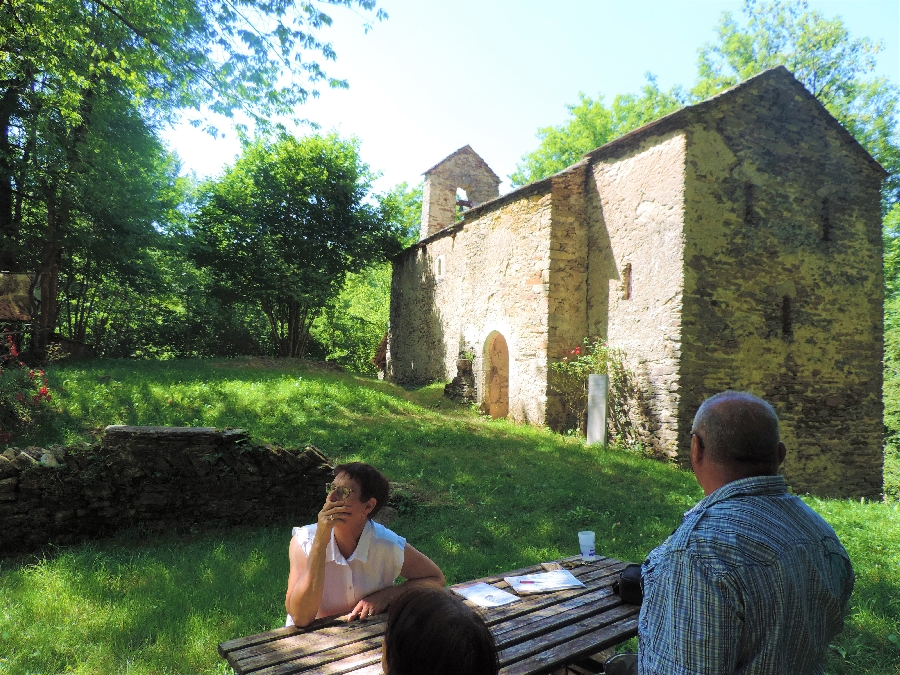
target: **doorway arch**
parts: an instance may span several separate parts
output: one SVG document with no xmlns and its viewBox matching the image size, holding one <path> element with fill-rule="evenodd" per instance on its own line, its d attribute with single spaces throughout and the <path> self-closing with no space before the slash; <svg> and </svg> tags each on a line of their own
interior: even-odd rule
<svg viewBox="0 0 900 675">
<path fill-rule="evenodd" d="M 485 375 L 485 392 L 483 402 L 483 408 L 493 419 L 508 417 L 509 409 L 509 353 L 507 343 L 503 335 L 498 332 L 493 332 L 487 338 L 484 349 Z"/>
</svg>

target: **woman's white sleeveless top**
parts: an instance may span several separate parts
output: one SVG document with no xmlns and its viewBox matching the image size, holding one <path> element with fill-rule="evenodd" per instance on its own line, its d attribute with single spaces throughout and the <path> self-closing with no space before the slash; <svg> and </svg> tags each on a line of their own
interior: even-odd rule
<svg viewBox="0 0 900 675">
<path fill-rule="evenodd" d="M 355 607 L 359 600 L 378 590 L 391 586 L 400 574 L 404 560 L 406 540 L 380 524 L 369 520 L 366 525 L 355 550 L 349 559 L 345 559 L 338 548 L 333 530 L 325 555 L 325 568 L 324 591 L 317 618 L 348 613 Z M 317 524 L 293 528 L 292 535 L 296 539 L 308 557 L 315 535 Z M 292 618 L 288 614 L 286 626 L 294 626 Z"/>
</svg>

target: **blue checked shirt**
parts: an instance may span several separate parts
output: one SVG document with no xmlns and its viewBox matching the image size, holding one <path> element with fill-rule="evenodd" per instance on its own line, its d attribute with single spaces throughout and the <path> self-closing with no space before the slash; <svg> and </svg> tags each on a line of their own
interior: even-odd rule
<svg viewBox="0 0 900 675">
<path fill-rule="evenodd" d="M 787 493 L 784 479 L 779 476 L 762 476 L 733 481 L 707 496 L 685 514 L 682 525 L 660 546 L 653 550 L 642 566 L 644 597 L 639 618 L 639 675 L 799 675 L 823 673 L 822 662 L 831 638 L 843 629 L 843 618 L 855 579 L 850 560 L 832 528 L 819 515 L 798 498 Z"/>
</svg>

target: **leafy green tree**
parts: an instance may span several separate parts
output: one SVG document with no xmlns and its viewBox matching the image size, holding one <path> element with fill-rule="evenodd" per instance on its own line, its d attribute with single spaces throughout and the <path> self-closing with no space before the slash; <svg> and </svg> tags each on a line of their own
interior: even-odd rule
<svg viewBox="0 0 900 675">
<path fill-rule="evenodd" d="M 418 241 L 421 229 L 423 186 L 422 182 L 411 188 L 406 182 L 401 182 L 380 198 L 381 203 L 391 212 L 395 222 L 401 233 L 401 239 L 404 247 L 409 246 Z"/>
<path fill-rule="evenodd" d="M 526 154 L 510 178 L 512 185 L 516 187 L 547 177 L 580 160 L 584 154 L 601 146 L 630 131 L 678 109 L 684 105 L 684 94 L 678 86 L 666 91 L 660 90 L 654 76 L 648 73 L 646 83 L 639 94 L 616 95 L 611 106 L 605 105 L 603 94 L 594 99 L 583 93 L 579 94 L 579 104 L 567 106 L 570 118 L 561 125 L 541 128 L 537 134 L 541 144 L 536 150 Z"/>
<path fill-rule="evenodd" d="M 312 324 L 325 305 L 338 294 L 348 273 L 358 272 L 374 262 L 384 261 L 400 250 L 400 234 L 391 205 L 368 202 L 372 174 L 359 157 L 357 140 L 343 140 L 335 134 L 309 136 L 301 139 L 282 133 L 273 138 L 258 140 L 246 147 L 234 166 L 227 169 L 221 179 L 209 182 L 205 187 L 191 227 L 190 254 L 200 266 L 211 271 L 221 286 L 240 298 L 258 303 L 267 319 L 272 340 L 280 356 L 303 357 Z"/>
<path fill-rule="evenodd" d="M 320 349 L 322 358 L 335 361 L 355 372 L 373 375 L 378 371 L 372 360 L 388 328 L 392 265 L 380 262 L 368 266 L 358 274 L 348 273 L 344 286 L 336 297 L 329 301 L 315 321 L 311 334 Z M 406 247 L 418 241 L 420 232 L 423 186 L 422 182 L 412 188 L 405 181 L 378 198 L 386 214 L 392 219 L 395 229 L 399 234 L 402 246 Z"/>
<path fill-rule="evenodd" d="M 352 371 L 373 376 L 377 370 L 372 360 L 388 327 L 391 279 L 392 270 L 390 263 L 379 263 L 370 266 L 357 274 L 348 274 L 344 285 L 339 294 L 326 305 L 314 323 L 312 335 L 325 352 L 323 356 L 328 360 L 334 360 Z"/>
<path fill-rule="evenodd" d="M 729 13 L 724 13 L 719 24 L 717 42 L 702 46 L 698 64 L 698 82 L 691 91 L 692 101 L 703 100 L 766 69 L 780 65 L 786 66 L 886 169 L 891 174 L 885 188 L 886 205 L 900 200 L 900 145 L 897 134 L 898 89 L 885 78 L 873 75 L 877 56 L 884 46 L 867 38 L 854 38 L 839 17 L 828 19 L 819 11 L 809 10 L 806 0 L 775 0 L 767 2 L 745 0 L 743 10 L 745 23 L 741 24 Z"/>
<path fill-rule="evenodd" d="M 898 92 L 887 80 L 873 75 L 877 56 L 883 46 L 866 38 L 854 38 L 840 18 L 826 19 L 821 12 L 809 10 L 806 0 L 744 0 L 743 23 L 727 12 L 722 15 L 716 41 L 705 45 L 700 50 L 697 82 L 687 95 L 678 87 L 662 93 L 651 76 L 639 96 L 616 96 L 610 109 L 604 105 L 602 96 L 592 99 L 582 94 L 579 104 L 569 107 L 570 119 L 561 125 L 539 129 L 540 146 L 536 150 L 525 155 L 511 179 L 516 186 L 547 176 L 577 161 L 583 154 L 683 105 L 703 100 L 768 68 L 784 64 L 891 174 L 884 191 L 886 208 L 900 199 L 900 146 L 897 135 Z"/>
<path fill-rule="evenodd" d="M 56 326 L 60 269 L 71 256 L 74 230 L 127 220 L 127 205 L 141 203 L 133 194 L 118 202 L 119 211 L 113 219 L 98 218 L 83 207 L 96 205 L 96 195 L 116 197 L 115 191 L 83 190 L 96 172 L 105 173 L 114 165 L 90 146 L 100 138 L 118 150 L 117 159 L 140 159 L 124 151 L 148 137 L 156 138 L 157 127 L 184 110 L 195 110 L 194 123 L 201 124 L 204 110 L 230 115 L 239 108 L 261 125 L 272 114 L 292 115 L 321 82 L 339 87 L 347 84 L 327 76 L 315 55 L 327 61 L 335 56 L 331 46 L 316 36 L 332 20 L 321 8 L 336 5 L 374 10 L 376 0 L 331 0 L 297 3 L 290 0 L 127 0 L 5 0 L 0 3 L 0 268 L 38 272 L 41 298 L 33 345 L 39 352 Z M 116 166 L 124 187 L 136 185 L 123 177 L 142 177 L 133 163 Z"/>
</svg>

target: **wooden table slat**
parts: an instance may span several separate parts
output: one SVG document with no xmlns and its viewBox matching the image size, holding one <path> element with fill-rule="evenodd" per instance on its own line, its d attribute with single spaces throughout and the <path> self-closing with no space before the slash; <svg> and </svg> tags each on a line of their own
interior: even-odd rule
<svg viewBox="0 0 900 675">
<path fill-rule="evenodd" d="M 322 651 L 298 651 L 287 648 L 244 660 L 239 663 L 242 672 L 257 672 L 273 666 L 289 663 L 292 671 L 302 671 L 369 651 L 381 649 L 383 641 L 382 634 L 365 640 L 352 641 L 338 647 Z"/>
<path fill-rule="evenodd" d="M 531 656 L 501 668 L 500 675 L 537 675 L 551 672 L 559 668 L 559 660 L 564 659 L 569 663 L 611 647 L 623 641 L 622 632 L 630 633 L 632 638 L 637 632 L 637 616 L 613 626 L 604 626 L 583 634 L 562 645 L 558 645 L 539 652 Z"/>
<path fill-rule="evenodd" d="M 500 607 L 484 609 L 478 608 L 487 624 L 492 627 L 498 623 L 509 620 L 544 607 L 556 604 L 568 599 L 591 591 L 590 587 L 581 587 L 577 588 L 549 593 L 522 596 L 521 600 Z M 605 580 L 602 585 L 610 585 L 614 582 L 616 573 L 625 566 L 623 562 L 609 567 L 590 571 L 590 578 L 585 579 L 587 583 Z"/>
<path fill-rule="evenodd" d="M 294 666 L 294 662 L 287 662 L 251 672 L 255 675 L 291 675 L 301 672 L 305 675 L 343 675 L 376 664 L 380 667 L 381 657 L 381 646 L 377 648 L 340 659 L 328 662 L 306 670 L 300 670 Z"/>
<path fill-rule="evenodd" d="M 297 630 L 293 627 L 283 627 L 253 635 L 233 639 L 220 643 L 218 647 L 219 654 L 224 658 L 231 652 L 244 647 L 263 643 L 275 640 L 294 634 Z"/>
<path fill-rule="evenodd" d="M 605 588 L 558 605 L 547 607 L 525 616 L 518 620 L 502 625 L 501 630 L 491 629 L 499 648 L 505 648 L 523 640 L 545 633 L 568 624 L 577 622 L 622 604 L 621 599 L 612 592 L 610 588 Z"/>
<path fill-rule="evenodd" d="M 292 633 L 277 640 L 230 652 L 226 657 L 233 666 L 240 664 L 242 668 L 244 663 L 273 653 L 277 654 L 291 648 L 301 650 L 304 655 L 338 648 L 349 643 L 383 635 L 387 616 L 381 615 L 375 619 L 369 619 L 357 622 L 343 622 L 315 633 L 310 633 L 295 629 Z"/>
<path fill-rule="evenodd" d="M 500 657 L 501 667 L 546 650 L 565 644 L 582 635 L 598 628 L 607 626 L 619 620 L 638 613 L 640 607 L 629 605 L 620 605 L 600 616 L 598 622 L 598 617 L 594 616 L 533 638 L 506 649 L 500 650 Z"/>
</svg>

